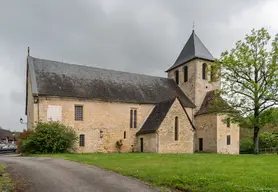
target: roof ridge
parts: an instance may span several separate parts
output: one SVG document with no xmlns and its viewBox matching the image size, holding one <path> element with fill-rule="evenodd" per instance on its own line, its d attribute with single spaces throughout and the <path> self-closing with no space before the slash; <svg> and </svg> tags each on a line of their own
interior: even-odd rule
<svg viewBox="0 0 278 192">
<path fill-rule="evenodd" d="M 152 110 L 148 117 L 147 117 L 145 121 L 141 127 L 136 134 L 137 135 L 152 133 L 155 133 L 159 128 L 161 124 L 167 115 L 177 97 L 175 97 L 155 104 L 155 106 Z"/>
<path fill-rule="evenodd" d="M 183 106 L 194 108 L 195 106 L 192 102 L 182 91 L 173 79 L 152 76 L 105 69 L 79 65 L 73 65 L 59 62 L 28 57 L 28 59 L 33 65 L 32 71 L 29 64 L 29 70 L 34 72 L 34 76 L 36 80 L 36 86 L 32 80 L 31 82 L 31 86 L 35 86 L 39 92 L 34 92 L 32 88 L 32 94 L 47 96 L 72 97 L 98 99 L 108 101 L 143 103 L 147 103 L 156 104 L 164 100 L 170 99 L 177 96 L 181 98 Z"/>
<path fill-rule="evenodd" d="M 193 29 L 192 33 L 193 37 L 193 51 L 194 55 L 196 55 L 196 51 L 195 40 L 195 36 L 197 36 L 194 31 Z"/>
<path fill-rule="evenodd" d="M 165 100 L 162 101 L 155 104 L 156 105 L 157 105 L 169 102 L 174 102 L 175 99 L 179 97 L 175 97 Z"/>
<path fill-rule="evenodd" d="M 152 75 L 148 75 L 139 73 L 129 72 L 112 69 L 108 69 L 106 68 L 96 67 L 87 65 L 71 63 L 64 62 L 60 61 L 45 59 L 38 58 L 36 57 L 28 56 L 29 58 L 41 60 L 52 62 L 55 62 L 60 64 L 76 66 L 81 67 L 86 67 L 96 69 L 107 71 L 111 71 L 123 73 L 127 74 L 131 74 L 144 76 L 158 78 L 164 79 L 168 79 L 170 78 L 157 76 Z"/>
<path fill-rule="evenodd" d="M 195 38 L 196 38 L 205 46 L 203 46 L 209 54 L 213 57 L 209 50 L 208 49 L 200 39 L 194 32 L 195 36 Z M 194 39 L 194 41 L 195 41 L 195 40 Z M 195 45 L 195 44 L 194 43 L 194 45 Z M 195 53 L 196 55 L 196 52 Z"/>
</svg>

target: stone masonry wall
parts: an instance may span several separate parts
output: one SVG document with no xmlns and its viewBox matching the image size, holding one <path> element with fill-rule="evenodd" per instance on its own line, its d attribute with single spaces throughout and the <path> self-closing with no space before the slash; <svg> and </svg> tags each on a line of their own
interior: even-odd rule
<svg viewBox="0 0 278 192">
<path fill-rule="evenodd" d="M 168 72 L 168 78 L 170 79 L 174 79 L 175 81 L 175 73 L 178 69 L 179 73 L 179 85 L 180 87 L 188 98 L 194 103 L 195 101 L 195 91 L 194 91 L 196 87 L 195 81 L 196 77 L 195 73 L 196 69 L 196 60 L 193 60 L 189 62 Z M 188 81 L 186 82 L 184 82 L 184 67 L 187 66 L 188 68 Z"/>
<path fill-rule="evenodd" d="M 207 63 L 209 68 L 210 62 L 200 59 L 194 59 L 185 64 L 182 65 L 168 72 L 168 78 L 176 80 L 175 79 L 175 73 L 178 69 L 179 73 L 179 86 L 188 97 L 197 107 L 196 106 L 195 111 L 196 113 L 199 109 L 207 92 L 212 90 L 219 89 L 220 87 L 220 81 L 212 83 L 210 83 L 210 72 L 208 69 L 207 74 L 207 78 L 206 80 L 202 79 L 202 67 L 203 63 Z M 188 81 L 184 83 L 184 70 L 183 70 L 185 66 L 188 66 Z"/>
<path fill-rule="evenodd" d="M 141 145 L 140 144 L 140 139 L 143 138 L 143 152 L 151 152 L 156 153 L 158 150 L 157 137 L 157 133 L 153 133 L 149 134 L 145 134 L 138 136 L 138 139 L 137 144 L 138 142 L 137 149 L 138 153 L 140 150 Z"/>
<path fill-rule="evenodd" d="M 230 154 L 239 154 L 239 148 L 240 134 L 239 127 L 237 124 L 231 123 L 229 128 L 228 129 L 227 124 L 224 120 L 224 123 L 223 121 L 225 118 L 225 116 L 217 116 L 217 122 L 218 126 L 217 137 L 218 142 L 217 145 L 217 153 Z M 230 145 L 227 145 L 227 135 L 230 135 L 230 141 L 231 141 Z"/>
<path fill-rule="evenodd" d="M 39 115 L 40 121 L 45 122 L 47 121 L 47 113 L 48 105 L 55 105 L 62 106 L 62 123 L 73 127 L 77 134 L 85 134 L 85 147 L 80 147 L 77 145 L 78 152 L 113 152 L 117 151 L 116 142 L 121 139 L 123 140 L 122 152 L 129 152 L 136 148 L 137 139 L 135 135 L 155 105 L 149 104 L 140 104 L 124 103 L 108 102 L 67 98 L 51 98 L 41 97 L 39 105 Z M 74 105 L 83 105 L 83 121 L 74 121 Z M 130 109 L 132 108 L 137 109 L 137 128 L 130 128 Z M 126 139 L 124 139 L 124 131 L 126 131 Z"/>
<path fill-rule="evenodd" d="M 28 88 L 28 94 L 27 101 L 28 99 L 27 112 L 27 129 L 32 129 L 32 128 L 34 124 L 34 100 L 32 94 L 31 83 L 30 76 L 29 74 L 27 78 Z"/>
<path fill-rule="evenodd" d="M 194 132 L 192 127 L 185 113 L 184 112 L 182 107 L 178 100 L 176 99 L 162 123 L 158 131 L 158 142 L 159 140 L 158 147 L 158 152 L 161 153 L 193 153 L 193 140 Z M 174 133 L 175 127 L 175 119 L 177 115 L 179 124 L 178 129 L 178 139 L 176 142 L 174 137 L 175 131 Z"/>
<path fill-rule="evenodd" d="M 206 152 L 217 152 L 217 116 L 213 114 L 202 114 L 204 115 L 199 115 L 195 117 L 195 123 L 197 131 L 195 137 L 195 148 L 198 152 L 199 150 L 199 138 L 203 138 L 203 151 Z"/>
<path fill-rule="evenodd" d="M 206 80 L 202 79 L 202 67 L 203 63 L 206 63 L 210 68 L 210 63 L 212 63 L 204 60 L 198 59 L 196 61 L 196 83 L 195 88 L 196 86 L 195 93 L 195 104 L 197 107 L 195 108 L 196 112 L 198 111 L 204 99 L 207 92 L 212 90 L 219 89 L 220 87 L 220 81 L 219 81 L 212 83 L 211 84 L 210 72 L 208 69 L 207 74 L 207 78 Z"/>
</svg>

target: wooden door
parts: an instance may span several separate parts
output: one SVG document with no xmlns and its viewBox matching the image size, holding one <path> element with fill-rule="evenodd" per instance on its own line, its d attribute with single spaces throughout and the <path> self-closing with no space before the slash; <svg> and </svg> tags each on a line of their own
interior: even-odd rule
<svg viewBox="0 0 278 192">
<path fill-rule="evenodd" d="M 140 148 L 141 150 L 139 151 L 143 152 L 144 151 L 143 148 L 143 138 L 140 138 Z"/>
<path fill-rule="evenodd" d="M 199 138 L 199 151 L 203 151 L 203 138 Z"/>
</svg>

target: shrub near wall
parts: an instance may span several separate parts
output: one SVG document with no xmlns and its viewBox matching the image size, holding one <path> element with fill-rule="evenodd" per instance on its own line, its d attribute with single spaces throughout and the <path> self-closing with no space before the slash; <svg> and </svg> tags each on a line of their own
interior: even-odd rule
<svg viewBox="0 0 278 192">
<path fill-rule="evenodd" d="M 30 135 L 34 132 L 33 131 L 27 130 L 28 131 L 24 130 L 18 137 L 18 141 L 16 142 L 17 146 L 17 152 L 20 153 L 21 153 L 21 149 L 23 144 L 23 141 L 27 139 L 29 135 Z"/>
<path fill-rule="evenodd" d="M 240 140 L 240 153 L 243 154 L 252 154 L 254 150 L 253 148 L 254 148 L 253 142 L 252 138 L 244 138 Z"/>
<path fill-rule="evenodd" d="M 38 154 L 41 153 L 59 153 L 70 152 L 74 151 L 74 146 L 77 139 L 76 133 L 71 128 L 64 125 L 60 123 L 55 122 L 52 122 L 48 123 L 40 123 L 31 134 L 29 134 L 27 138 L 22 140 L 22 145 L 20 149 L 21 152 L 24 153 Z"/>
</svg>

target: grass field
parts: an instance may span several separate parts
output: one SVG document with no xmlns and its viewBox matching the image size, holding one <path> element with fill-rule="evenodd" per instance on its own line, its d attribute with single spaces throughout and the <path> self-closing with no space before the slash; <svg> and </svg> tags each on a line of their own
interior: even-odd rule
<svg viewBox="0 0 278 192">
<path fill-rule="evenodd" d="M 13 186 L 13 184 L 10 178 L 9 177 L 8 173 L 6 173 L 5 166 L 1 164 L 0 165 L 0 190 L 4 192 L 5 191 L 9 192 L 10 191 L 12 190 Z"/>
<path fill-rule="evenodd" d="M 178 189 L 182 191 L 222 192 L 234 191 L 243 192 L 254 191 L 267 192 L 278 191 L 278 156 L 274 155 L 228 155 L 206 154 L 180 155 L 166 155 L 142 153 L 124 153 L 120 154 L 66 154 L 48 155 L 46 156 L 62 158 L 97 166 L 125 175 L 134 177 L 151 184 L 155 186 L 159 186 Z"/>
</svg>

